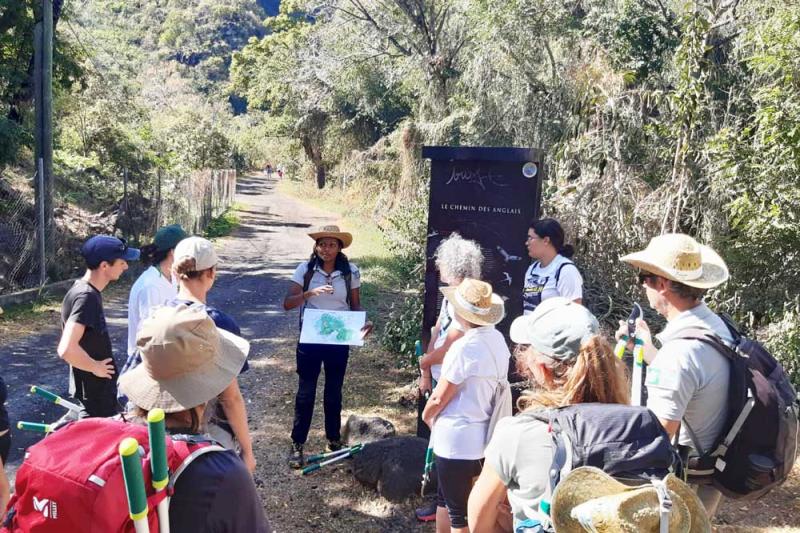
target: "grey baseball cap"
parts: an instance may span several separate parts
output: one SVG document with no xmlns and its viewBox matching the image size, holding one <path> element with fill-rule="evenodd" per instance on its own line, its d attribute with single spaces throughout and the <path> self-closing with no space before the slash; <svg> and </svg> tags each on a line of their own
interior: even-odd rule
<svg viewBox="0 0 800 533">
<path fill-rule="evenodd" d="M 520 344 L 529 344 L 537 351 L 558 360 L 565 361 L 576 357 L 580 350 L 581 344 L 599 332 L 599 323 L 589 310 L 580 304 L 562 297 L 553 297 L 545 300 L 537 306 L 533 313 L 516 318 L 513 322 L 510 329 L 510 336 L 513 342 Z"/>
</svg>

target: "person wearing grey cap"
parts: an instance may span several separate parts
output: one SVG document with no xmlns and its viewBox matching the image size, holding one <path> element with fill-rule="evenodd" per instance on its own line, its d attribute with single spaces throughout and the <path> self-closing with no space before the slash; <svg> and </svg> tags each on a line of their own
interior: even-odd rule
<svg viewBox="0 0 800 533">
<path fill-rule="evenodd" d="M 526 391 L 519 400 L 520 414 L 500 420 L 486 449 L 484 466 L 470 496 L 468 510 L 469 522 L 473 531 L 511 530 L 507 509 L 503 511 L 503 500 L 508 496 L 514 528 L 524 527 L 539 514 L 539 503 L 549 483 L 548 471 L 552 462 L 552 439 L 547 424 L 531 415 L 531 411 L 591 402 L 629 404 L 629 391 L 624 364 L 614 356 L 612 347 L 600 332 L 598 321 L 585 306 L 561 297 L 554 297 L 541 302 L 532 313 L 515 319 L 510 330 L 511 340 L 519 345 L 516 355 L 518 371 L 538 385 L 537 391 Z"/>
</svg>

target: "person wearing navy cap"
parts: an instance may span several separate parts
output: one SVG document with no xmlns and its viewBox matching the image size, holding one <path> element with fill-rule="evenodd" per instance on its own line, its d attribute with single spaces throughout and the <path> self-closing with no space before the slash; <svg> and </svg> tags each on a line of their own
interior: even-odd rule
<svg viewBox="0 0 800 533">
<path fill-rule="evenodd" d="M 128 267 L 128 261 L 139 260 L 139 249 L 128 247 L 125 241 L 112 236 L 98 235 L 87 240 L 80 249 L 87 268 L 83 277 L 75 282 L 64 298 L 61 311 L 62 333 L 57 350 L 59 356 L 70 365 L 70 394 L 83 404 L 89 416 L 106 417 L 117 415 L 119 408 L 117 400 L 117 367 L 112 354 L 112 345 L 105 319 L 101 292 L 112 282 L 118 280 Z"/>
</svg>

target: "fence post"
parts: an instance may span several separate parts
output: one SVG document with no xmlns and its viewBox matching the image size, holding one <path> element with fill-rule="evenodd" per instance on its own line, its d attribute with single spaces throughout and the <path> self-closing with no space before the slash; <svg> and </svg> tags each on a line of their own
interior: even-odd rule
<svg viewBox="0 0 800 533">
<path fill-rule="evenodd" d="M 39 207 L 37 215 L 38 222 L 39 262 L 39 285 L 42 286 L 46 283 L 46 245 L 45 196 L 46 194 L 44 186 L 44 159 L 40 157 L 37 161 L 37 173 L 39 200 Z"/>
</svg>

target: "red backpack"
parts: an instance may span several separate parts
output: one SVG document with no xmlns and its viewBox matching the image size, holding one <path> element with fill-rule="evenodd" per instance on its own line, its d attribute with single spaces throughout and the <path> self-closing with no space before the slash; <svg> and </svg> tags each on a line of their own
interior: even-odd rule
<svg viewBox="0 0 800 533">
<path fill-rule="evenodd" d="M 143 474 L 148 500 L 148 520 L 151 533 L 159 531 L 155 509 L 159 501 L 171 494 L 178 477 L 193 460 L 208 452 L 223 451 L 223 448 L 201 437 L 177 435 L 167 439 L 167 454 L 170 476 L 167 490 L 156 494 L 151 484 L 148 427 L 105 418 L 87 418 L 67 425 L 29 448 L 16 476 L 15 493 L 9 503 L 7 517 L 0 532 L 64 533 L 71 532 L 100 533 L 134 533 L 133 523 L 130 519 L 121 463 L 118 453 L 119 442 L 127 437 L 135 437 L 145 452 L 143 459 Z"/>
</svg>

